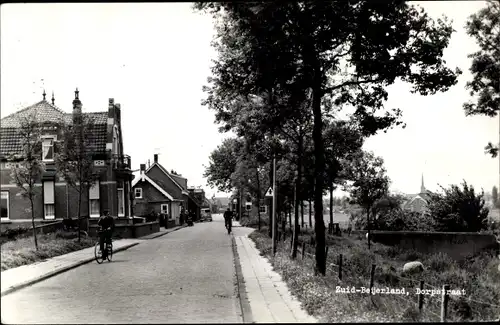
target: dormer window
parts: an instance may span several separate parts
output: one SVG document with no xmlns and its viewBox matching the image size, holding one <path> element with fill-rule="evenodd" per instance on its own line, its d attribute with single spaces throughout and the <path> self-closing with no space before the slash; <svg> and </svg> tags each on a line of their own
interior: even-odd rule
<svg viewBox="0 0 500 325">
<path fill-rule="evenodd" d="M 54 137 L 44 137 L 42 140 L 42 161 L 53 161 L 54 159 Z"/>
</svg>

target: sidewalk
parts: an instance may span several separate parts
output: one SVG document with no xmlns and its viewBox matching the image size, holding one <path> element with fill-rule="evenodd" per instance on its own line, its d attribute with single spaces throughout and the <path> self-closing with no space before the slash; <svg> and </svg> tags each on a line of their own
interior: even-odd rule
<svg viewBox="0 0 500 325">
<path fill-rule="evenodd" d="M 319 321 L 316 318 L 307 314 L 307 312 L 302 309 L 301 304 L 290 292 L 279 274 L 272 270 L 272 266 L 268 260 L 261 256 L 254 243 L 247 235 L 254 230 L 249 228 L 243 227 L 238 222 L 234 222 L 235 226 L 239 226 L 244 231 L 245 235 L 241 236 L 235 234 L 235 239 L 241 267 L 243 279 L 245 285 L 246 297 L 250 305 L 252 321 L 256 323 L 273 323 L 278 322 L 305 323 L 315 323 Z"/>
<path fill-rule="evenodd" d="M 0 275 L 1 279 L 1 296 L 5 295 L 12 292 L 33 284 L 82 265 L 94 261 L 94 247 L 90 247 L 85 249 L 62 255 L 47 259 L 47 260 L 2 271 Z M 139 244 L 144 240 L 156 238 L 185 227 L 186 226 L 179 226 L 168 229 L 163 229 L 159 232 L 138 238 L 132 239 L 122 239 L 113 241 L 113 253 L 125 250 Z"/>
</svg>

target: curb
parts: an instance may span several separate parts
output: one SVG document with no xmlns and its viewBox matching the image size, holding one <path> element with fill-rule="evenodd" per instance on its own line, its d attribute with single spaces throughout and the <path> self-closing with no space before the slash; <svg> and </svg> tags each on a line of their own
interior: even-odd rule
<svg viewBox="0 0 500 325">
<path fill-rule="evenodd" d="M 176 229 L 166 232 L 161 233 L 153 237 L 147 238 L 136 238 L 139 239 L 144 239 L 148 240 L 157 238 L 165 235 L 176 231 L 186 227 L 186 226 L 183 225 Z M 144 237 L 146 237 L 145 235 Z"/>
<path fill-rule="evenodd" d="M 239 306 L 241 310 L 241 317 L 244 323 L 254 323 L 250 306 L 246 292 L 243 275 L 239 259 L 239 255 L 237 251 L 237 246 L 236 241 L 234 235 L 231 238 L 231 242 L 233 251 L 233 255 L 235 264 L 237 287 Z"/>
<path fill-rule="evenodd" d="M 74 263 L 64 267 L 48 273 L 38 277 L 31 280 L 26 281 L 18 285 L 11 286 L 11 287 L 1 293 L 2 297 L 9 294 L 13 292 L 42 281 L 54 276 L 65 272 L 80 266 L 91 262 L 95 260 L 93 256 L 92 258 L 88 258 Z M 113 255 L 118 252 L 128 249 L 139 244 L 140 243 L 132 243 L 113 250 Z"/>
</svg>

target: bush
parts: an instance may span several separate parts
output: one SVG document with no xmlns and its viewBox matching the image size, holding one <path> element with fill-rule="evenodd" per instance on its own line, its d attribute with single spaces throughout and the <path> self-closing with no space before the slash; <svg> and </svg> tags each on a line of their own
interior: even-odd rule
<svg viewBox="0 0 500 325">
<path fill-rule="evenodd" d="M 31 229 L 31 227 L 25 227 L 19 226 L 15 228 L 10 228 L 1 233 L 1 236 L 4 236 L 10 239 L 14 239 L 19 236 L 28 233 Z"/>
</svg>

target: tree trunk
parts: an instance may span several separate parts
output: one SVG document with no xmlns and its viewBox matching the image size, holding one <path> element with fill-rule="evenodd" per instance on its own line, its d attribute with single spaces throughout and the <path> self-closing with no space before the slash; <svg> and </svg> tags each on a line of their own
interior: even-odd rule
<svg viewBox="0 0 500 325">
<path fill-rule="evenodd" d="M 300 199 L 301 215 L 301 227 L 304 228 L 304 202 L 302 198 Z"/>
<path fill-rule="evenodd" d="M 331 183 L 329 187 L 330 197 L 330 205 L 329 203 L 330 211 L 330 224 L 333 228 L 333 187 Z"/>
<path fill-rule="evenodd" d="M 368 238 L 368 248 L 370 251 L 371 245 L 371 234 L 370 217 L 370 210 L 368 207 L 367 212 L 367 222 Z"/>
<path fill-rule="evenodd" d="M 303 142 L 303 137 L 299 136 L 298 148 L 297 163 L 297 171 L 296 188 L 296 192 L 301 193 L 302 167 Z M 299 206 L 296 202 L 295 206 L 294 227 L 293 239 L 292 258 L 296 258 L 297 254 L 298 246 L 299 230 L 300 232 L 299 223 Z M 302 215 L 302 228 L 304 225 L 303 206 L 303 202 L 301 199 Z"/>
<path fill-rule="evenodd" d="M 256 166 L 257 189 L 257 198 L 258 202 L 257 206 L 258 208 L 257 212 L 258 216 L 258 229 L 260 232 L 261 228 L 261 218 L 260 207 L 261 193 L 260 180 L 258 168 Z"/>
<path fill-rule="evenodd" d="M 30 198 L 31 210 L 32 221 L 33 235 L 35 244 L 35 248 L 37 252 L 38 250 L 37 233 L 35 226 L 35 218 L 34 205 L 33 198 Z"/>
<path fill-rule="evenodd" d="M 312 227 L 312 204 L 311 199 L 308 200 L 309 206 L 309 227 Z"/>
<path fill-rule="evenodd" d="M 323 214 L 323 173 L 325 168 L 324 151 L 323 134 L 322 136 L 323 125 L 321 107 L 321 98 L 322 98 L 320 74 L 319 67 L 315 65 L 314 70 L 315 79 L 313 89 L 313 96 L 312 105 L 314 125 L 313 126 L 314 155 L 315 161 L 314 167 L 315 176 L 314 199 L 315 221 L 316 249 L 316 271 L 323 275 L 326 273 L 325 246 L 325 228 Z M 316 63 L 315 60 L 315 56 L 312 63 Z"/>
</svg>

